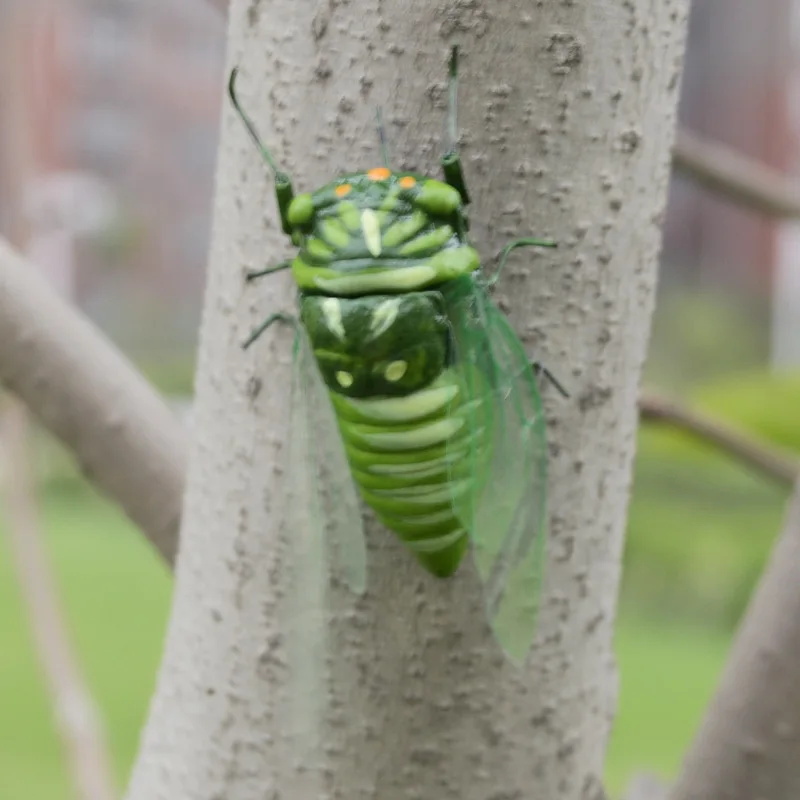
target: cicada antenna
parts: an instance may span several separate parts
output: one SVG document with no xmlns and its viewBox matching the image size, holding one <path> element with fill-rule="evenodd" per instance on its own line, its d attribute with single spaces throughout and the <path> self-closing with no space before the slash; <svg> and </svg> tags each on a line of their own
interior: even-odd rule
<svg viewBox="0 0 800 800">
<path fill-rule="evenodd" d="M 280 213 L 282 228 L 285 234 L 291 234 L 292 228 L 288 221 L 288 208 L 294 197 L 294 193 L 290 177 L 278 167 L 270 151 L 263 143 L 252 121 L 241 105 L 236 94 L 235 85 L 239 70 L 238 66 L 232 69 L 228 85 L 228 93 L 232 104 L 264 160 L 268 165 L 273 175 L 277 200 Z"/>
<path fill-rule="evenodd" d="M 384 123 L 383 124 L 382 110 L 379 105 L 376 109 L 376 124 L 379 137 L 382 159 L 385 167 L 389 169 L 389 157 L 387 140 Z"/>
</svg>

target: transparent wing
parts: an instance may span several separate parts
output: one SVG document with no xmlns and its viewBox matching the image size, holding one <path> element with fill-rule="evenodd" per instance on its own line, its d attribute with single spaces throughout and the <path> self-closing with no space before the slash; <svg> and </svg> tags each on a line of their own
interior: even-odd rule
<svg viewBox="0 0 800 800">
<path fill-rule="evenodd" d="M 522 345 L 505 316 L 494 305 L 481 286 L 468 278 L 455 281 L 444 294 L 452 330 L 454 349 L 454 369 L 461 383 L 465 435 L 453 440 L 452 448 L 462 451 L 467 442 L 467 455 L 451 471 L 451 485 L 461 487 L 452 499 L 454 509 L 471 536 L 475 561 L 484 589 L 488 619 L 500 645 L 515 663 L 524 661 L 535 636 L 544 567 L 546 535 L 547 448 L 544 416 L 536 378 Z M 470 478 L 467 491 L 463 491 L 465 475 Z"/>
<path fill-rule="evenodd" d="M 293 358 L 291 444 L 302 459 L 292 458 L 292 474 L 304 477 L 298 484 L 307 488 L 305 499 L 315 513 L 310 519 L 310 540 L 327 549 L 336 574 L 354 593 L 362 594 L 366 586 L 367 557 L 361 508 L 330 396 L 320 373 L 307 334 L 298 324 L 295 337 Z"/>
<path fill-rule="evenodd" d="M 320 754 L 321 731 L 328 694 L 326 666 L 327 643 L 329 563 L 335 576 L 360 595 L 366 586 L 366 551 L 361 510 L 328 392 L 320 374 L 305 330 L 297 324 L 294 344 L 288 462 L 289 510 L 287 515 L 289 548 L 289 586 L 287 631 L 290 678 L 289 692 L 291 732 L 296 739 L 305 762 Z"/>
</svg>

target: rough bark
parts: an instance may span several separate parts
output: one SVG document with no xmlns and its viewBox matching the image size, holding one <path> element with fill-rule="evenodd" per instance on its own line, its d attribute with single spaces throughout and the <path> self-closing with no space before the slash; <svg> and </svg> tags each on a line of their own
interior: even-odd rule
<svg viewBox="0 0 800 800">
<path fill-rule="evenodd" d="M 574 394 L 569 403 L 547 397 L 551 442 L 551 521 L 548 584 L 540 633 L 529 668 L 519 675 L 499 657 L 484 620 L 477 585 L 469 565 L 449 582 L 428 578 L 391 534 L 371 524 L 369 592 L 358 604 L 335 589 L 331 661 L 333 696 L 324 779 L 330 796 L 353 798 L 556 798 L 593 800 L 599 795 L 605 745 L 615 705 L 616 679 L 611 643 L 636 423 L 639 374 L 648 336 L 684 35 L 687 2 L 543 3 L 448 0 L 385 3 L 369 0 L 309 5 L 287 0 L 239 1 L 230 6 L 229 66 L 241 63 L 240 95 L 299 191 L 312 189 L 340 171 L 379 164 L 373 106 L 383 104 L 394 165 L 435 170 L 444 123 L 445 65 L 450 41 L 463 47 L 460 110 L 475 239 L 487 260 L 514 234 L 551 236 L 561 241 L 559 252 L 527 257 L 508 270 L 499 295 L 527 345 L 562 377 Z M 291 306 L 288 276 L 273 278 L 272 291 L 245 286 L 242 270 L 277 261 L 289 251 L 278 229 L 270 179 L 226 105 L 219 162 L 214 233 L 201 336 L 192 452 L 172 613 L 163 664 L 128 799 L 318 797 L 311 770 L 294 770 L 278 711 L 286 690 L 286 657 L 279 622 L 283 608 L 281 553 L 290 333 L 276 329 L 245 354 L 239 345 L 266 313 Z"/>
<path fill-rule="evenodd" d="M 0 238 L 0 382 L 19 397 L 40 421 L 71 450 L 83 472 L 100 490 L 116 501 L 140 528 L 169 564 L 173 562 L 177 545 L 187 447 L 184 430 L 155 391 L 118 350 L 52 290 L 34 269 Z"/>
<path fill-rule="evenodd" d="M 752 800 L 756 798 L 787 800 L 800 796 L 800 682 L 797 675 L 800 658 L 800 582 L 796 579 L 800 568 L 800 488 L 798 484 L 783 530 L 738 632 L 716 694 L 685 761 L 680 777 L 669 795 L 670 800 Z"/>
</svg>

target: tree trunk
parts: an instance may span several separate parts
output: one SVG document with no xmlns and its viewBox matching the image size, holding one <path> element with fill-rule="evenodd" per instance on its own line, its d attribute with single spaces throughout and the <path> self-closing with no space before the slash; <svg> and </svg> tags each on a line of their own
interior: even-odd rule
<svg viewBox="0 0 800 800">
<path fill-rule="evenodd" d="M 475 242 L 489 261 L 513 235 L 553 236 L 561 249 L 527 256 L 508 268 L 498 296 L 532 354 L 546 362 L 573 393 L 569 402 L 546 395 L 551 442 L 549 571 L 539 634 L 529 666 L 519 674 L 501 658 L 486 626 L 477 581 L 469 563 L 451 580 L 428 578 L 396 538 L 374 523 L 369 526 L 369 589 L 359 602 L 333 589 L 332 700 L 323 777 L 329 796 L 389 800 L 416 798 L 598 798 L 605 746 L 616 702 L 612 634 L 637 416 L 636 399 L 651 314 L 684 37 L 687 0 L 615 3 L 486 3 L 464 0 L 318 2 L 314 13 L 293 0 L 241 0 L 230 7 L 229 67 L 241 63 L 240 97 L 298 191 L 312 190 L 341 172 L 380 164 L 374 107 L 383 105 L 393 166 L 437 172 L 444 128 L 448 45 L 457 40 L 462 49 L 460 116 Z M 293 308 L 288 276 L 272 278 L 272 292 L 245 285 L 242 270 L 277 262 L 290 251 L 278 227 L 270 177 L 226 103 L 218 171 L 215 225 L 201 337 L 194 431 L 172 616 L 158 685 L 128 799 L 318 797 L 313 770 L 294 770 L 279 710 L 286 692 L 287 661 L 279 624 L 283 608 L 281 553 L 291 332 L 275 327 L 247 353 L 239 345 L 270 311 Z"/>
</svg>

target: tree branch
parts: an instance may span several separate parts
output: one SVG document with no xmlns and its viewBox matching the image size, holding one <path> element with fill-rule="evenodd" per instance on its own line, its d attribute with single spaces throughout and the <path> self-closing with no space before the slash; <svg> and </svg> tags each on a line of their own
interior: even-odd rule
<svg viewBox="0 0 800 800">
<path fill-rule="evenodd" d="M 800 663 L 800 527 L 800 482 L 796 488 L 784 529 L 740 627 L 715 697 L 684 764 L 683 772 L 669 795 L 670 800 L 752 800 L 756 798 L 791 798 L 800 796 L 800 687 L 797 668 Z"/>
<path fill-rule="evenodd" d="M 10 548 L 27 610 L 40 665 L 50 691 L 58 725 L 67 754 L 67 760 L 79 797 L 85 800 L 113 800 L 117 795 L 99 713 L 81 675 L 76 656 L 70 643 L 55 584 L 41 538 L 28 446 L 28 421 L 26 409 L 15 401 L 6 403 L 1 423 L 0 440 L 3 446 L 3 496 Z"/>
<path fill-rule="evenodd" d="M 692 434 L 695 438 L 711 444 L 738 459 L 750 467 L 788 486 L 792 486 L 800 474 L 800 462 L 744 432 L 704 414 L 690 409 L 675 400 L 651 393 L 646 393 L 639 399 L 640 420 L 647 422 L 667 423 Z"/>
<path fill-rule="evenodd" d="M 665 784 L 659 779 L 647 773 L 643 773 L 635 776 L 631 782 L 625 795 L 625 800 L 667 800 L 667 796 L 668 790 Z"/>
<path fill-rule="evenodd" d="M 673 149 L 673 166 L 675 171 L 692 179 L 713 192 L 753 210 L 767 215 L 788 218 L 800 218 L 800 191 L 780 173 L 723 145 L 709 141 L 695 134 L 684 130 L 679 130 Z"/>
<path fill-rule="evenodd" d="M 164 402 L 135 368 L 85 319 L 60 298 L 4 240 L 0 239 L 0 379 L 75 456 L 83 472 L 101 491 L 117 502 L 138 526 L 170 565 L 175 561 L 187 449 L 185 433 Z"/>
</svg>

